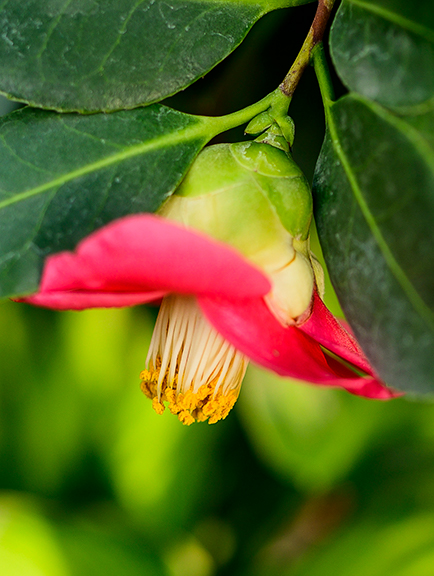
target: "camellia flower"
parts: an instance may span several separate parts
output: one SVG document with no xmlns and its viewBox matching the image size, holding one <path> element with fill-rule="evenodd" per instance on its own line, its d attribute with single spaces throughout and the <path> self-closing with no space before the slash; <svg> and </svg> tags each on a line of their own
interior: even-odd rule
<svg viewBox="0 0 434 576">
<path fill-rule="evenodd" d="M 150 398 L 157 413 L 162 413 L 166 405 L 185 424 L 208 419 L 212 423 L 226 417 L 237 398 L 249 359 L 282 375 L 322 385 L 341 387 L 356 395 L 387 400 L 395 395 L 377 377 L 351 334 L 335 319 L 322 302 L 322 269 L 310 252 L 308 234 L 312 208 L 309 190 L 302 174 L 285 153 L 268 145 L 251 143 L 211 146 L 200 155 L 180 187 L 156 215 L 146 214 L 126 217 L 113 222 L 84 239 L 73 252 L 64 252 L 50 256 L 46 262 L 39 291 L 19 301 L 60 310 L 128 306 L 156 301 L 162 301 L 147 359 L 147 367 L 141 374 L 143 392 Z"/>
</svg>

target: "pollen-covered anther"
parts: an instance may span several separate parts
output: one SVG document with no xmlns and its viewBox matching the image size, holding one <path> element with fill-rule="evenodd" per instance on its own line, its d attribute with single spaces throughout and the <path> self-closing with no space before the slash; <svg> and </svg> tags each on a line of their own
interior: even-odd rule
<svg viewBox="0 0 434 576">
<path fill-rule="evenodd" d="M 206 320 L 194 298 L 190 297 L 170 295 L 164 298 L 157 320 L 150 346 L 147 361 L 148 368 L 141 373 L 141 388 L 145 395 L 152 400 L 154 410 L 161 415 L 167 402 L 170 412 L 177 415 L 179 420 L 186 425 L 207 420 L 211 424 L 226 417 L 236 401 L 247 366 L 248 360 L 219 334 Z"/>
</svg>

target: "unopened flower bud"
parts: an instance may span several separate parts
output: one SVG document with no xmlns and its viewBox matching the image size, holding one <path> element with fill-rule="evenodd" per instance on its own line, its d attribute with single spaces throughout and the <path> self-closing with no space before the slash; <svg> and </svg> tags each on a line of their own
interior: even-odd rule
<svg viewBox="0 0 434 576">
<path fill-rule="evenodd" d="M 265 272 L 270 279 L 272 287 L 265 300 L 271 312 L 283 326 L 303 321 L 309 315 L 314 285 L 314 274 L 308 242 L 309 227 L 312 214 L 311 196 L 306 180 L 294 162 L 283 151 L 265 143 L 252 142 L 210 146 L 199 155 L 179 188 L 160 210 L 162 216 L 203 232 L 234 247 Z M 161 414 L 166 406 L 185 424 L 207 420 L 212 423 L 226 417 L 238 396 L 248 359 L 222 336 L 206 319 L 195 299 L 190 296 L 170 295 L 163 298 L 149 350 L 146 369 L 141 374 L 142 390 L 153 402 L 154 409 Z"/>
<path fill-rule="evenodd" d="M 312 202 L 309 186 L 300 169 L 286 153 L 269 145 L 256 142 L 241 143 L 210 146 L 200 154 L 176 192 L 160 210 L 161 215 L 203 232 L 236 248 L 250 260 L 269 275 L 273 288 L 267 298 L 268 307 L 282 324 L 291 324 L 309 309 L 314 285 L 314 276 L 308 244 L 309 228 L 312 216 Z"/>
</svg>

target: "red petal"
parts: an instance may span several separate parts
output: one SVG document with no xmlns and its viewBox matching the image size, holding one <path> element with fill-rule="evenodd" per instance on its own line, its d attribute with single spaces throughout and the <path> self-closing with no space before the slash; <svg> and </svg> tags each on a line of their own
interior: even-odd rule
<svg viewBox="0 0 434 576">
<path fill-rule="evenodd" d="M 199 302 L 206 316 L 219 332 L 238 349 L 255 362 L 282 375 L 323 385 L 345 388 L 354 394 L 375 398 L 389 398 L 394 395 L 376 378 L 359 376 L 335 360 L 326 358 L 318 342 L 305 334 L 296 326 L 283 327 L 272 315 L 262 298 L 250 299 L 236 303 L 219 298 L 200 297 Z"/>
<path fill-rule="evenodd" d="M 375 376 L 373 370 L 354 337 L 343 327 L 332 313 L 327 308 L 315 290 L 313 298 L 313 306 L 312 313 L 308 320 L 298 326 L 299 329 L 312 338 L 327 349 L 368 374 Z"/>
<path fill-rule="evenodd" d="M 162 298 L 166 293 L 164 292 L 149 292 L 145 293 L 141 292 L 97 292 L 72 290 L 70 291 L 43 291 L 29 297 L 20 299 L 14 299 L 18 302 L 25 302 L 34 305 L 59 310 L 81 310 L 90 308 L 113 307 L 127 307 L 156 301 Z"/>
<path fill-rule="evenodd" d="M 47 258 L 39 293 L 21 300 L 29 303 L 60 309 L 81 309 L 92 307 L 126 306 L 150 301 L 170 292 L 188 294 L 222 296 L 233 299 L 264 295 L 271 289 L 268 279 L 234 250 L 226 245 L 153 215 L 140 215 L 123 218 L 108 225 L 85 238 L 77 247 L 75 253 L 63 252 Z"/>
</svg>

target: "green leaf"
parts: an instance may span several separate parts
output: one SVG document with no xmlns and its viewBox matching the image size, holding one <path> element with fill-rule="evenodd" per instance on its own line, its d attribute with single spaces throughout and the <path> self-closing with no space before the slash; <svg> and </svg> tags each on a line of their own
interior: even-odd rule
<svg viewBox="0 0 434 576">
<path fill-rule="evenodd" d="M 66 111 L 110 111 L 136 107 L 142 104 L 158 101 L 186 87 L 205 74 L 239 45 L 255 22 L 265 13 L 278 8 L 306 3 L 311 0 L 209 0 L 184 2 L 180 0 L 54 0 L 47 2 L 36 0 L 4 1 L 0 3 L 0 90 L 15 99 L 40 107 Z"/>
<path fill-rule="evenodd" d="M 434 122 L 434 110 L 416 116 L 398 117 L 375 104 L 356 95 L 350 95 L 334 103 L 328 111 L 328 131 L 317 166 L 314 181 L 314 193 L 318 231 L 331 278 L 345 314 L 366 354 L 381 377 L 392 387 L 409 392 L 426 394 L 434 392 L 434 144 L 431 128 Z"/>
<path fill-rule="evenodd" d="M 338 72 L 344 83 L 352 90 L 389 107 L 397 108 L 419 106 L 434 98 L 434 13 L 432 0 L 344 0 L 339 9 L 332 27 L 331 38 L 331 53 Z"/>
<path fill-rule="evenodd" d="M 36 291 L 44 258 L 51 253 L 71 249 L 84 237 L 94 230 L 117 218 L 134 213 L 155 211 L 177 186 L 196 155 L 211 136 L 210 125 L 205 118 L 189 116 L 158 104 L 129 112 L 86 116 L 76 114 L 62 115 L 52 112 L 24 109 L 3 118 L 0 125 L 0 298 Z"/>
</svg>

